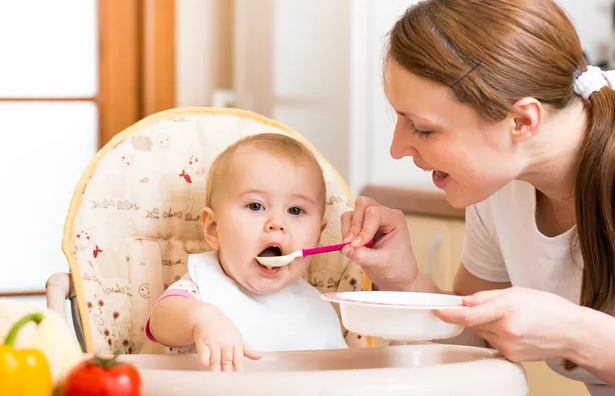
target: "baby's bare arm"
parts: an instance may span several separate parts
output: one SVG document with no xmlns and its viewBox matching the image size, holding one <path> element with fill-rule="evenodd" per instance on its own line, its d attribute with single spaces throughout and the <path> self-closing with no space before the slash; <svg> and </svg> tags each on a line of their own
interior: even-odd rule
<svg viewBox="0 0 615 396">
<path fill-rule="evenodd" d="M 194 330 L 198 321 L 205 316 L 204 311 L 212 309 L 210 305 L 194 300 L 179 296 L 170 296 L 158 302 L 153 309 L 150 318 L 150 330 L 152 334 L 160 344 L 171 347 L 185 347 L 194 344 Z"/>
</svg>

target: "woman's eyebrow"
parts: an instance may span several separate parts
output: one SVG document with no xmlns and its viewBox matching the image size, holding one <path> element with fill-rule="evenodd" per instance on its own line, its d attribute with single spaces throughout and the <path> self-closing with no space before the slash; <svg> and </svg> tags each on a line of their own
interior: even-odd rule
<svg viewBox="0 0 615 396">
<path fill-rule="evenodd" d="M 426 118 L 420 117 L 415 116 L 415 115 L 397 110 L 394 111 L 399 115 L 403 117 L 408 117 L 415 118 L 421 121 L 423 121 L 430 124 L 438 124 L 438 123 L 432 120 Z"/>
</svg>

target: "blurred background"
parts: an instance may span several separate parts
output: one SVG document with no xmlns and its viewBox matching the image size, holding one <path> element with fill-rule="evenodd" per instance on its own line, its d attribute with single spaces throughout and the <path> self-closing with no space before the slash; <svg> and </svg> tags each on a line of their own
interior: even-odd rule
<svg viewBox="0 0 615 396">
<path fill-rule="evenodd" d="M 464 212 L 451 208 L 431 183 L 431 175 L 417 169 L 409 158 L 395 162 L 388 154 L 395 118 L 384 97 L 381 80 L 384 37 L 394 22 L 414 0 L 0 0 L 0 176 L 0 298 L 32 302 L 45 307 L 45 281 L 54 272 L 68 272 L 68 266 L 60 248 L 65 215 L 76 183 L 94 154 L 114 135 L 147 115 L 175 107 L 198 106 L 240 107 L 283 122 L 305 136 L 327 158 L 349 184 L 354 194 L 366 194 L 405 212 L 417 259 L 422 269 L 441 287 L 450 287 L 460 258 L 464 227 Z M 586 56 L 591 63 L 609 68 L 615 63 L 612 0 L 559 0 L 569 13 L 577 27 Z M 558 377 L 540 363 L 526 365 L 534 396 L 587 395 L 582 385 Z"/>
</svg>

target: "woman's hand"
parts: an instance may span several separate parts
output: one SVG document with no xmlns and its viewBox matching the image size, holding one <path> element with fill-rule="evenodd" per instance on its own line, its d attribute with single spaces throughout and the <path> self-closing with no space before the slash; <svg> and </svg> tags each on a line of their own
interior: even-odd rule
<svg viewBox="0 0 615 396">
<path fill-rule="evenodd" d="M 360 197 L 356 200 L 354 211 L 344 213 L 341 218 L 342 232 L 345 242 L 352 241 L 350 245 L 345 247 L 342 251 L 348 258 L 362 266 L 364 271 L 371 281 L 378 285 L 380 289 L 397 290 L 412 290 L 411 285 L 417 277 L 418 271 L 407 227 L 405 216 L 401 211 L 388 208 L 381 205 L 371 198 Z M 375 244 L 369 248 L 363 246 L 373 238 Z"/>
<path fill-rule="evenodd" d="M 209 367 L 209 371 L 243 371 L 244 357 L 255 360 L 260 359 L 261 355 L 250 346 L 245 343 L 239 331 L 229 319 L 220 311 L 216 307 L 209 305 L 203 305 L 195 322 L 193 333 L 194 335 L 194 343 L 200 358 L 201 364 L 205 367 Z"/>
<path fill-rule="evenodd" d="M 574 356 L 574 340 L 579 327 L 577 323 L 581 307 L 555 294 L 534 290 L 513 287 L 505 289 L 479 292 L 473 295 L 464 297 L 464 304 L 470 309 L 457 309 L 441 310 L 436 313 L 442 320 L 472 328 L 477 335 L 485 340 L 508 359 L 515 362 L 544 360 L 554 358 L 570 358 Z"/>
</svg>

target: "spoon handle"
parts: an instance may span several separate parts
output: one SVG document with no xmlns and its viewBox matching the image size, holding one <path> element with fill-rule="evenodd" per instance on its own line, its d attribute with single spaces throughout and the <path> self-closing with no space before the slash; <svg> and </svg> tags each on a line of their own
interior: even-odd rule
<svg viewBox="0 0 615 396">
<path fill-rule="evenodd" d="M 302 250 L 304 258 L 305 257 L 311 255 L 330 252 L 343 250 L 341 249 L 349 243 L 341 243 L 343 244 L 338 244 L 319 247 L 313 248 L 304 249 Z M 369 246 L 373 245 L 373 240 L 368 242 L 365 246 Z"/>
</svg>

